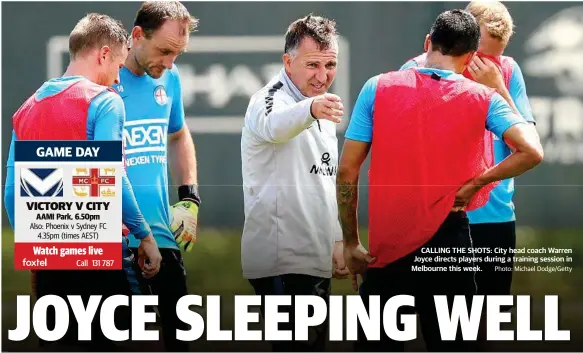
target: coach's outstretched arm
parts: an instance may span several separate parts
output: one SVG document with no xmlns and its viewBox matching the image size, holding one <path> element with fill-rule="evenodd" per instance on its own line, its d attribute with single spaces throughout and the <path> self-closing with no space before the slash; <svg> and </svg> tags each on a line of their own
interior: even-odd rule
<svg viewBox="0 0 583 353">
<path fill-rule="evenodd" d="M 285 143 L 299 134 L 311 125 L 315 120 L 324 119 L 339 123 L 343 114 L 343 105 L 340 97 L 336 95 L 328 93 L 297 102 L 291 101 L 288 97 L 280 98 L 277 93 L 270 97 L 265 97 L 258 95 L 254 97 L 246 114 L 245 119 L 245 125 L 248 130 L 254 133 L 257 138 L 268 143 Z"/>
</svg>

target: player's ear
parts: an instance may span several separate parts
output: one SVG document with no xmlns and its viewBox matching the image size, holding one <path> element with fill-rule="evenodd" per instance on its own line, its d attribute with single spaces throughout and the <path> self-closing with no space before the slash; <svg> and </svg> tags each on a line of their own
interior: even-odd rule
<svg viewBox="0 0 583 353">
<path fill-rule="evenodd" d="M 142 27 L 138 26 L 134 26 L 131 33 L 131 37 L 132 43 L 140 40 L 145 37 L 145 32 Z"/>
<path fill-rule="evenodd" d="M 424 45 L 424 51 L 427 52 L 429 48 L 430 40 L 430 36 L 428 33 L 425 38 Z"/>
<path fill-rule="evenodd" d="M 285 67 L 286 71 L 289 71 L 291 67 L 292 56 L 288 53 L 284 53 L 282 57 L 282 60 L 284 64 L 284 69 Z"/>
<path fill-rule="evenodd" d="M 99 63 L 101 64 L 107 61 L 108 57 L 112 55 L 111 50 L 109 47 L 110 46 L 104 46 L 100 49 L 99 56 Z"/>
</svg>

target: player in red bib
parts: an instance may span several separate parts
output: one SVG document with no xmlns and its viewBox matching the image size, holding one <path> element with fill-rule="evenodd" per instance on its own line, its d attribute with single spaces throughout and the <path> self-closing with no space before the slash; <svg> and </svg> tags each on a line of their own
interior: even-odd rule
<svg viewBox="0 0 583 353">
<path fill-rule="evenodd" d="M 7 166 L 7 177 L 5 191 L 5 205 L 11 225 L 15 225 L 14 210 L 14 140 L 121 140 L 125 116 L 123 100 L 110 86 L 119 81 L 119 70 L 128 54 L 128 34 L 121 23 L 105 15 L 89 14 L 78 22 L 68 38 L 71 61 L 63 77 L 49 79 L 30 97 L 20 107 L 13 116 L 13 131 Z M 86 302 L 91 295 L 111 296 L 132 294 L 124 270 L 40 270 L 32 274 L 33 293 L 38 298 L 48 295 L 64 297 L 71 295 L 81 295 Z M 149 225 L 144 219 L 125 173 L 122 177 L 122 219 L 125 225 L 140 238 L 140 259 L 149 259 L 150 263 L 141 267 L 148 276 L 154 276 L 160 269 L 161 256 Z M 76 320 L 71 321 L 65 337 L 56 343 L 73 346 L 75 350 L 95 350 L 108 351 L 114 348 L 114 342 L 103 336 L 99 319 L 94 319 L 91 328 L 91 341 L 79 341 Z M 116 309 L 115 320 L 118 329 L 130 328 L 131 314 L 126 306 Z M 51 328 L 60 317 L 49 310 L 47 321 Z"/>
<path fill-rule="evenodd" d="M 522 174 L 542 161 L 542 147 L 524 119 L 515 113 L 502 97 L 493 90 L 467 79 L 461 74 L 474 57 L 480 38 L 479 25 L 471 14 L 462 10 L 445 11 L 437 18 L 430 31 L 425 67 L 382 74 L 371 78 L 364 86 L 357 100 L 347 131 L 337 179 L 339 212 L 343 231 L 346 263 L 352 274 L 362 274 L 360 293 L 366 306 L 371 295 L 381 296 L 381 306 L 392 296 L 406 294 L 415 296 L 415 310 L 419 314 L 423 336 L 428 350 L 475 351 L 475 342 L 463 341 L 459 330 L 455 341 L 441 339 L 433 295 L 463 295 L 469 298 L 476 293 L 470 250 L 472 246 L 466 211 L 480 207 L 488 201 L 489 193 L 497 181 Z M 369 254 L 360 243 L 356 213 L 360 168 L 371 151 L 369 178 Z M 387 337 L 383 328 L 380 341 L 368 341 L 360 326 L 356 350 L 391 351 L 404 351 L 404 343 Z M 517 152 L 494 167 L 492 152 L 485 143 L 484 128 L 513 145 Z"/>
<path fill-rule="evenodd" d="M 497 1 L 471 1 L 465 9 L 474 16 L 480 26 L 481 34 L 478 52 L 464 72 L 464 76 L 477 82 L 494 89 L 527 121 L 534 127 L 535 122 L 530 105 L 521 68 L 513 58 L 504 54 L 513 32 L 514 26 L 512 17 L 504 4 Z M 476 282 L 479 294 L 488 295 L 510 295 L 513 273 L 513 260 L 504 264 L 505 271 L 498 270 L 500 263 L 489 262 L 484 259 L 492 255 L 497 248 L 512 249 L 516 248 L 516 218 L 513 200 L 514 192 L 514 179 L 510 178 L 502 181 L 491 191 L 488 202 L 483 206 L 468 213 L 473 244 L 476 248 L 489 248 L 490 250 L 474 255 L 482 260 L 481 271 L 476 273 Z M 495 162 L 502 161 L 512 153 L 511 147 L 493 134 L 486 132 L 485 139 L 493 149 Z M 404 64 L 401 69 L 405 69 L 414 66 L 423 67 L 426 55 L 423 53 Z M 486 344 L 485 333 L 486 314 L 483 313 L 479 340 Z M 512 305 L 501 307 L 505 311 L 511 311 Z"/>
</svg>

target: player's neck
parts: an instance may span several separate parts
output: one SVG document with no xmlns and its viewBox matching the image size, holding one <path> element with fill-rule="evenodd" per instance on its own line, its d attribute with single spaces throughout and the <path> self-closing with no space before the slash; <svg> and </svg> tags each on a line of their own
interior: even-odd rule
<svg viewBox="0 0 583 353">
<path fill-rule="evenodd" d="M 424 67 L 442 70 L 446 70 L 451 71 L 456 73 L 460 73 L 463 71 L 463 67 L 457 63 L 460 61 L 450 56 L 442 55 L 441 53 L 433 52 L 427 54 L 427 56 Z"/>
<path fill-rule="evenodd" d="M 145 70 L 139 65 L 135 57 L 134 52 L 130 50 L 130 51 L 124 65 L 130 72 L 137 76 L 141 76 L 145 74 Z"/>
<path fill-rule="evenodd" d="M 66 71 L 63 75 L 63 77 L 78 76 L 82 76 L 89 80 L 93 82 L 98 82 L 98 75 L 95 71 L 95 69 L 81 62 L 76 61 L 70 63 Z"/>
</svg>

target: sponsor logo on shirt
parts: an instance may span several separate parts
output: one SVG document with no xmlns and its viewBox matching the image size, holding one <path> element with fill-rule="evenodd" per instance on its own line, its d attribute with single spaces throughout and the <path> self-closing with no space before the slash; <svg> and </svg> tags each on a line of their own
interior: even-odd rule
<svg viewBox="0 0 583 353">
<path fill-rule="evenodd" d="M 319 164 L 314 164 L 311 168 L 309 173 L 319 175 L 326 176 L 335 176 L 337 173 L 337 165 L 331 165 L 331 160 L 330 153 L 326 152 L 322 154 L 321 160 Z"/>
<path fill-rule="evenodd" d="M 144 119 L 129 121 L 125 122 L 123 136 L 125 147 L 126 164 L 129 168 L 134 165 L 156 163 L 166 163 L 167 135 L 167 119 Z"/>
</svg>

